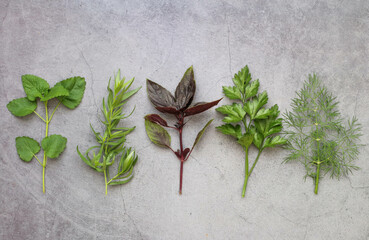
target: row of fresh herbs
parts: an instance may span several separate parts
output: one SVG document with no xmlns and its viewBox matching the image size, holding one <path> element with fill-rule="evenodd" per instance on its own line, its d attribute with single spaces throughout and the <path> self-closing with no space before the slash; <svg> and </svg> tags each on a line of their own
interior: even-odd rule
<svg viewBox="0 0 369 240">
<path fill-rule="evenodd" d="M 345 124 L 338 110 L 338 102 L 315 75 L 309 77 L 300 91 L 296 93 L 297 97 L 292 100 L 291 111 L 286 111 L 281 119 L 280 112 L 277 104 L 267 108 L 268 96 L 266 91 L 259 93 L 259 79 L 253 80 L 249 69 L 246 65 L 233 78 L 233 86 L 223 86 L 223 92 L 226 97 L 236 102 L 216 108 L 218 112 L 224 114 L 223 125 L 216 127 L 221 133 L 234 137 L 245 151 L 245 172 L 242 197 L 244 197 L 249 179 L 263 151 L 268 148 L 282 145 L 290 151 L 284 162 L 299 161 L 304 165 L 308 176 L 314 180 L 316 195 L 318 191 L 319 178 L 327 174 L 338 179 L 359 168 L 353 164 L 358 157 L 360 145 L 361 126 L 355 116 Z M 62 104 L 68 108 L 73 109 L 79 105 L 83 96 L 86 83 L 83 77 L 74 77 L 58 82 L 52 89 L 44 79 L 31 75 L 23 75 L 22 79 L 23 87 L 27 97 L 16 99 L 8 103 L 7 108 L 13 115 L 21 117 L 34 113 L 46 124 L 45 136 L 40 145 L 36 140 L 25 136 L 16 138 L 16 148 L 20 158 L 28 163 L 35 157 L 43 169 L 43 192 L 45 192 L 45 171 L 48 158 L 56 158 L 65 150 L 67 139 L 59 135 L 48 135 L 49 125 L 59 105 Z M 83 155 L 77 146 L 78 155 L 85 163 L 96 171 L 104 174 L 106 195 L 108 186 L 128 183 L 133 177 L 134 167 L 138 158 L 134 150 L 125 146 L 126 137 L 135 127 L 119 127 L 120 120 L 131 116 L 124 113 L 123 108 L 128 99 L 141 89 L 129 90 L 135 79 L 127 80 L 117 72 L 113 87 L 108 83 L 108 97 L 102 101 L 102 110 L 104 130 L 101 134 L 90 126 L 98 144 L 89 148 Z M 147 84 L 148 97 L 158 111 L 175 116 L 177 122 L 172 126 L 158 114 L 145 115 L 145 126 L 148 137 L 156 145 L 170 149 L 180 161 L 179 193 L 182 194 L 183 167 L 213 119 L 207 122 L 197 135 L 191 148 L 184 148 L 183 143 L 183 128 L 189 122 L 186 118 L 203 112 L 217 105 L 221 99 L 210 102 L 200 102 L 192 104 L 196 88 L 192 65 L 187 70 L 176 88 L 174 96 L 162 86 L 148 79 Z M 179 135 L 179 149 L 175 150 L 171 147 L 171 136 L 163 127 L 174 129 Z M 45 118 L 36 112 L 38 99 L 45 105 Z M 117 173 L 111 178 L 109 169 L 114 163 L 117 158 Z M 58 101 L 51 115 L 47 103 L 53 99 Z M 254 148 L 257 152 L 255 160 L 249 162 L 249 153 Z M 36 155 L 42 147 L 44 153 L 42 162 Z M 281 129 L 284 123 L 285 129 Z"/>
</svg>

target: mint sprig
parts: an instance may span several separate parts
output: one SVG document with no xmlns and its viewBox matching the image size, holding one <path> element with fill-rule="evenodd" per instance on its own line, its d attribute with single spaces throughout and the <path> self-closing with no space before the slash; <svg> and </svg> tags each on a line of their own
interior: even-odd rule
<svg viewBox="0 0 369 240">
<path fill-rule="evenodd" d="M 58 82 L 52 89 L 47 81 L 37 76 L 31 75 L 22 75 L 22 81 L 23 87 L 27 97 L 15 99 L 8 103 L 7 106 L 8 110 L 15 116 L 20 117 L 26 116 L 33 113 L 39 117 L 45 124 L 45 136 L 40 145 L 36 140 L 25 136 L 16 138 L 16 146 L 17 152 L 21 160 L 29 162 L 34 158 L 39 162 L 43 169 L 42 173 L 43 191 L 45 194 L 45 171 L 48 158 L 56 158 L 64 151 L 67 141 L 68 140 L 60 135 L 48 135 L 49 125 L 54 115 L 60 104 L 62 104 L 71 109 L 76 108 L 80 103 L 83 97 L 86 83 L 84 78 L 80 77 L 74 77 Z M 37 106 L 37 98 L 45 105 L 45 116 L 43 117 L 38 113 L 36 112 Z M 59 101 L 52 112 L 49 111 L 48 106 L 48 102 L 54 99 Z M 41 147 L 44 151 L 42 162 L 36 155 L 40 151 Z M 64 101 L 64 99 L 69 99 L 69 102 Z"/>
</svg>

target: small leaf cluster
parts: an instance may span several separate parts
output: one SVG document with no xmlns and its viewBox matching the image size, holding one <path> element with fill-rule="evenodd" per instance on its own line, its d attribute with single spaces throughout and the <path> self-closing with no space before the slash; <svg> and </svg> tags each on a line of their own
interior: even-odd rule
<svg viewBox="0 0 369 240">
<path fill-rule="evenodd" d="M 268 108 L 264 108 L 268 101 L 268 96 L 266 91 L 258 94 L 260 84 L 258 79 L 252 80 L 251 74 L 247 65 L 234 75 L 233 82 L 235 86 L 223 86 L 223 92 L 229 99 L 238 101 L 228 105 L 224 105 L 215 109 L 226 116 L 223 119 L 224 124 L 215 128 L 224 134 L 232 136 L 236 138 L 238 143 L 245 149 L 245 182 L 242 195 L 244 198 L 248 178 L 251 174 L 257 162 L 262 151 L 266 148 L 285 144 L 286 140 L 279 136 L 273 136 L 282 131 L 282 120 L 279 116 L 278 104 Z M 258 150 L 258 154 L 251 169 L 248 160 L 248 153 L 250 145 L 254 145 Z"/>
<path fill-rule="evenodd" d="M 131 128 L 118 126 L 121 120 L 129 117 L 133 112 L 127 116 L 123 111 L 123 108 L 129 98 L 137 92 L 138 92 L 141 87 L 130 91 L 129 89 L 134 81 L 134 77 L 130 81 L 126 81 L 125 77 L 121 78 L 120 69 L 115 76 L 113 90 L 110 86 L 110 79 L 109 81 L 107 89 L 109 93 L 107 99 L 103 98 L 101 111 L 105 119 L 100 120 L 104 126 L 104 132 L 101 133 L 96 131 L 90 123 L 91 130 L 94 134 L 98 144 L 89 148 L 84 155 L 80 152 L 77 145 L 77 151 L 82 160 L 90 167 L 99 172 L 103 172 L 104 174 L 106 189 L 107 194 L 107 185 L 115 185 L 124 184 L 130 181 L 133 177 L 133 170 L 138 158 L 134 150 L 125 147 L 126 136 L 136 128 L 131 126 Z M 116 159 L 119 159 L 117 174 L 110 178 L 109 168 L 113 165 Z"/>
<path fill-rule="evenodd" d="M 177 120 L 176 124 L 173 126 L 169 126 L 166 120 L 164 120 L 159 114 L 150 114 L 145 116 L 145 124 L 147 135 L 154 144 L 171 149 L 173 152 L 181 162 L 180 183 L 180 193 L 181 195 L 182 183 L 182 179 L 183 163 L 188 159 L 194 148 L 201 138 L 207 128 L 213 120 L 208 121 L 208 122 L 198 134 L 191 149 L 189 148 L 184 148 L 182 142 L 182 134 L 183 128 L 186 123 L 184 122 L 186 117 L 192 116 L 203 112 L 218 104 L 221 99 L 210 102 L 199 102 L 191 105 L 196 89 L 196 84 L 194 78 L 194 72 L 192 66 L 186 70 L 186 71 L 176 88 L 174 96 L 166 89 L 160 85 L 148 79 L 147 80 L 147 87 L 148 97 L 157 110 L 163 113 L 171 114 L 175 116 Z M 171 147 L 171 136 L 163 127 L 174 129 L 179 132 L 180 149 L 174 151 Z"/>
<path fill-rule="evenodd" d="M 333 178 L 339 178 L 344 176 L 359 168 L 354 165 L 354 160 L 358 158 L 360 144 L 358 143 L 361 135 L 361 126 L 355 116 L 345 124 L 338 109 L 338 103 L 337 98 L 332 95 L 322 83 L 318 77 L 314 74 L 309 76 L 302 89 L 296 93 L 296 98 L 292 98 L 291 109 L 284 114 L 284 120 L 286 127 L 285 135 L 288 140 L 287 148 L 289 153 L 284 162 L 299 161 L 306 167 L 306 173 L 305 178 L 309 176 L 316 182 L 315 194 L 318 190 L 319 178 L 321 174 L 328 174 Z"/>
<path fill-rule="evenodd" d="M 45 169 L 47 160 L 47 158 L 56 158 L 65 150 L 67 139 L 59 134 L 48 135 L 48 131 L 49 125 L 59 105 L 61 104 L 70 109 L 76 108 L 80 103 L 83 97 L 86 83 L 83 77 L 74 77 L 63 80 L 57 83 L 51 88 L 47 81 L 37 76 L 31 75 L 22 75 L 22 82 L 26 97 L 15 99 L 8 103 L 7 106 L 8 110 L 14 115 L 18 117 L 22 117 L 34 113 L 46 124 L 45 132 L 45 136 L 42 140 L 40 145 L 36 140 L 26 136 L 16 138 L 16 148 L 19 156 L 23 161 L 30 162 L 33 158 L 37 159 L 41 166 Z M 45 107 L 45 118 L 36 112 L 37 104 L 37 100 L 43 102 Z M 48 102 L 53 99 L 57 100 L 58 103 L 50 115 L 49 113 L 48 108 Z M 36 155 L 41 149 L 41 146 L 44 152 L 44 157 L 42 162 Z M 45 170 L 43 170 L 43 189 L 45 193 L 44 178 Z"/>
<path fill-rule="evenodd" d="M 266 91 L 259 94 L 258 93 L 260 83 L 258 79 L 252 80 L 251 74 L 247 65 L 233 77 L 234 86 L 223 86 L 223 92 L 229 99 L 241 101 L 228 105 L 224 105 L 215 109 L 219 112 L 225 115 L 223 122 L 227 123 L 216 128 L 224 134 L 230 135 L 236 138 L 239 144 L 246 149 L 253 143 L 261 152 L 265 148 L 283 144 L 285 143 L 285 139 L 279 136 L 273 136 L 273 134 L 279 133 L 282 129 L 282 119 L 278 118 L 279 114 L 278 105 L 275 105 L 270 108 L 265 108 L 264 106 L 268 101 L 268 96 Z M 244 133 L 242 130 L 242 125 L 244 129 Z"/>
</svg>

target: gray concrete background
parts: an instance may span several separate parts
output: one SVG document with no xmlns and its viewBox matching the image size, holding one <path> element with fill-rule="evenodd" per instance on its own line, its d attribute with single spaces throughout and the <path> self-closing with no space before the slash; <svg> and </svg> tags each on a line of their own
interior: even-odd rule
<svg viewBox="0 0 369 240">
<path fill-rule="evenodd" d="M 221 85 L 231 85 L 231 76 L 247 63 L 254 77 L 260 79 L 262 90 L 267 90 L 270 98 L 268 106 L 277 103 L 283 112 L 289 108 L 290 101 L 309 73 L 316 72 L 341 102 L 340 107 L 346 117 L 356 114 L 363 125 L 363 143 L 368 144 L 369 38 L 369 1 L 334 0 L 324 1 L 70 1 L 38 1 L 0 0 L 0 16 L 1 141 L 0 148 L 0 239 L 301 239 L 369 239 L 369 164 L 367 158 L 369 147 L 364 147 L 357 163 L 361 170 L 339 181 L 325 178 L 321 181 L 319 195 L 313 195 L 313 182 L 309 179 L 304 183 L 304 167 L 298 164 L 281 164 L 286 152 L 282 149 L 267 150 L 263 154 L 250 180 L 246 199 L 241 199 L 244 170 L 244 153 L 234 140 L 216 131 L 214 126 L 221 124 L 221 115 L 212 110 L 194 117 L 184 134 L 185 146 L 191 145 L 197 133 L 210 118 L 216 119 L 184 167 L 184 195 L 178 196 L 179 162 L 171 152 L 151 144 L 145 134 L 143 116 L 149 113 L 157 113 L 146 97 L 145 79 L 149 78 L 160 83 L 172 91 L 189 65 L 194 66 L 197 89 L 195 101 L 209 101 L 222 97 Z M 97 118 L 108 80 L 120 68 L 126 77 L 137 77 L 133 87 L 145 87 L 127 104 L 127 113 L 136 105 L 136 110 L 131 118 L 123 122 L 124 126 L 138 126 L 129 137 L 127 144 L 136 148 L 139 157 L 134 180 L 127 185 L 109 188 L 108 196 L 104 196 L 104 183 L 103 176 L 89 168 L 78 156 L 75 149 L 77 143 L 83 150 L 95 143 L 88 124 L 100 127 Z M 38 75 L 48 80 L 51 84 L 74 75 L 84 76 L 88 84 L 81 105 L 73 111 L 62 107 L 56 112 L 49 133 L 60 133 L 68 138 L 67 149 L 57 160 L 49 160 L 46 175 L 46 195 L 42 194 L 41 168 L 36 161 L 26 164 L 17 157 L 14 140 L 16 136 L 26 135 L 41 141 L 45 127 L 35 115 L 23 118 L 15 118 L 6 109 L 6 104 L 12 99 L 24 96 L 20 76 L 27 73 Z M 173 147 L 179 146 L 176 135 L 172 132 Z M 44 109 L 39 105 L 38 111 L 42 113 Z M 225 99 L 220 104 L 230 103 Z"/>
</svg>

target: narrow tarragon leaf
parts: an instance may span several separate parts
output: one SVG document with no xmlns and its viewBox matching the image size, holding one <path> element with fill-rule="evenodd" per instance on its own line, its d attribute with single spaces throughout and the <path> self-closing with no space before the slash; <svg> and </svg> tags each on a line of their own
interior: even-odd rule
<svg viewBox="0 0 369 240">
<path fill-rule="evenodd" d="M 52 158 L 57 158 L 64 150 L 66 146 L 67 140 L 66 138 L 59 135 L 54 134 L 44 138 L 41 142 L 41 145 L 47 157 Z"/>
<path fill-rule="evenodd" d="M 22 82 L 24 90 L 27 95 L 27 97 L 30 101 L 34 101 L 38 97 L 40 98 L 44 96 L 48 91 L 50 87 L 46 80 L 43 79 L 39 77 L 32 75 L 23 75 L 22 78 Z"/>
<path fill-rule="evenodd" d="M 242 100 L 241 93 L 239 89 L 237 87 L 233 86 L 234 87 L 230 86 L 229 87 L 227 86 L 223 86 L 223 92 L 225 95 L 226 96 L 230 99 L 235 99 Z"/>
<path fill-rule="evenodd" d="M 258 79 L 252 82 L 252 83 L 247 85 L 246 88 L 245 93 L 245 97 L 246 99 L 252 97 L 256 96 L 257 93 L 259 88 L 259 81 Z"/>
<path fill-rule="evenodd" d="M 277 145 L 282 145 L 287 143 L 287 140 L 279 136 L 276 136 L 272 138 L 270 137 L 267 138 L 264 143 L 263 148 L 270 147 L 275 147 Z"/>
<path fill-rule="evenodd" d="M 230 135 L 237 138 L 237 139 L 241 138 L 242 135 L 241 126 L 237 124 L 236 126 L 235 126 L 231 124 L 226 124 L 216 127 L 219 131 L 223 133 L 223 134 Z"/>
<path fill-rule="evenodd" d="M 160 85 L 148 79 L 147 80 L 147 88 L 148 96 L 150 100 L 155 107 L 168 108 L 168 107 L 175 108 L 175 100 L 173 96 L 170 92 Z"/>
<path fill-rule="evenodd" d="M 167 120 L 165 120 L 158 115 L 156 114 L 150 114 L 145 116 L 145 120 L 147 120 L 154 123 L 160 124 L 161 126 L 168 127 L 168 125 L 166 121 Z"/>
<path fill-rule="evenodd" d="M 28 115 L 34 112 L 34 111 L 37 107 L 37 102 L 35 101 L 30 101 L 28 98 L 24 97 L 25 98 L 21 98 L 15 99 L 8 103 L 7 106 L 8 110 L 14 115 L 20 117 Z"/>
<path fill-rule="evenodd" d="M 40 146 L 38 142 L 32 138 L 23 136 L 24 137 L 17 137 L 16 140 L 16 146 L 17 152 L 19 156 L 22 160 L 27 162 L 31 161 L 35 154 L 37 154 L 40 150 Z"/>
<path fill-rule="evenodd" d="M 194 79 L 194 75 L 193 68 L 192 66 L 188 68 L 183 76 L 176 89 L 175 94 L 176 105 L 178 110 L 187 108 L 191 103 L 193 99 L 193 97 L 195 93 L 196 88 L 196 84 Z"/>
<path fill-rule="evenodd" d="M 251 144 L 252 144 L 253 140 L 253 135 L 251 134 L 244 134 L 237 142 L 246 149 L 248 149 Z"/>
<path fill-rule="evenodd" d="M 64 96 L 69 96 L 69 91 L 62 86 L 60 85 L 56 86 L 55 86 L 52 88 L 50 90 L 45 96 L 40 98 L 41 101 L 47 101 L 53 98 Z"/>
<path fill-rule="evenodd" d="M 127 99 L 133 95 L 141 89 L 141 87 L 138 88 L 125 93 L 120 101 L 123 101 Z"/>
<path fill-rule="evenodd" d="M 77 107 L 80 103 L 83 97 L 85 89 L 86 83 L 85 79 L 82 77 L 77 77 L 79 76 L 70 78 L 67 79 L 59 82 L 54 86 L 63 86 L 66 90 L 70 91 L 68 96 L 64 96 L 58 97 L 59 101 L 61 101 L 63 105 L 70 109 L 73 109 Z"/>
<path fill-rule="evenodd" d="M 200 140 L 206 129 L 211 123 L 213 120 L 212 118 L 209 122 L 208 120 L 208 122 L 198 134 L 196 138 L 192 147 L 192 150 L 195 146 Z"/>
<path fill-rule="evenodd" d="M 221 97 L 221 99 L 211 102 L 201 102 L 197 103 L 190 107 L 185 110 L 184 112 L 186 116 L 190 116 L 193 115 L 198 114 L 207 110 L 214 106 L 216 106 L 222 99 Z"/>
<path fill-rule="evenodd" d="M 168 132 L 162 127 L 158 124 L 148 121 L 150 120 L 145 120 L 145 124 L 146 132 L 148 136 L 153 143 L 162 147 L 167 147 L 169 148 L 171 144 L 171 138 Z"/>
</svg>

